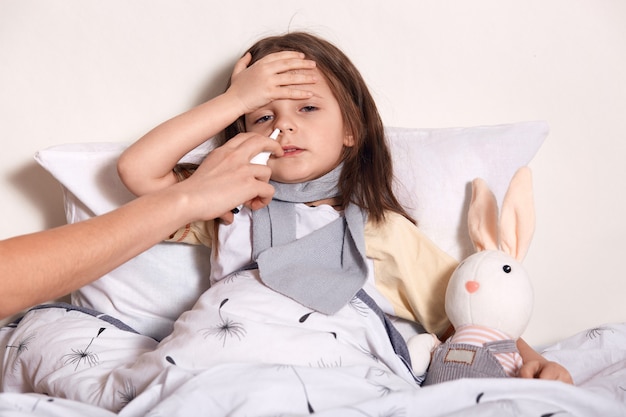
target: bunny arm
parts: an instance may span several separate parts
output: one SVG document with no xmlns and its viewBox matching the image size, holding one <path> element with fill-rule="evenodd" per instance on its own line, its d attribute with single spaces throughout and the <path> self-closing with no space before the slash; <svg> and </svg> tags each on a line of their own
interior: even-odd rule
<svg viewBox="0 0 626 417">
<path fill-rule="evenodd" d="M 413 372 L 417 377 L 425 374 L 432 358 L 432 354 L 434 351 L 441 343 L 437 336 L 431 333 L 423 333 L 412 336 L 407 342 L 407 348 L 408 348 L 411 361 L 411 365 Z"/>
</svg>

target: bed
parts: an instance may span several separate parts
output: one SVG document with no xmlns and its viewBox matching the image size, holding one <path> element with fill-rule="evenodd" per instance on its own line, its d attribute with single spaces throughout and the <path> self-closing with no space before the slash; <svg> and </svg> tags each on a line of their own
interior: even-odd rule
<svg viewBox="0 0 626 417">
<path fill-rule="evenodd" d="M 541 349 L 545 356 L 566 366 L 574 378 L 575 386 L 549 381 L 515 379 L 462 379 L 420 388 L 415 383 L 414 376 L 391 347 L 380 317 L 360 298 L 334 316 L 322 317 L 267 289 L 248 277 L 237 277 L 209 288 L 207 278 L 209 266 L 207 248 L 163 242 L 95 282 L 72 294 L 72 304 L 50 304 L 31 310 L 18 322 L 0 329 L 3 360 L 0 366 L 0 415 L 86 416 L 154 416 L 187 415 L 271 416 L 282 415 L 361 416 L 504 416 L 626 416 L 626 323 L 604 323 Z M 470 180 L 479 176 L 487 181 L 500 201 L 516 168 L 529 164 L 548 134 L 548 126 L 543 120 L 490 126 L 442 129 L 387 128 L 393 155 L 397 191 L 403 205 L 419 220 L 422 231 L 449 254 L 460 260 L 473 252 L 465 224 Z M 66 144 L 40 151 L 35 159 L 62 184 L 68 221 L 74 222 L 109 211 L 132 198 L 115 175 L 115 160 L 127 145 L 123 143 Z M 208 143 L 188 154 L 183 160 L 196 163 L 212 146 Z M 405 338 L 414 333 L 412 326 L 398 321 L 396 325 Z"/>
</svg>

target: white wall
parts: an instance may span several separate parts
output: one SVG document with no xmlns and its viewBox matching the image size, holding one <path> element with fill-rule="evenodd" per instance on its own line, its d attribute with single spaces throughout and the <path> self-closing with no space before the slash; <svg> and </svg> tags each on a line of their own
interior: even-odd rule
<svg viewBox="0 0 626 417">
<path fill-rule="evenodd" d="M 531 166 L 534 170 L 538 221 L 537 231 L 527 261 L 536 289 L 535 315 L 525 336 L 533 344 L 543 344 L 604 322 L 626 321 L 626 275 L 621 262 L 626 252 L 626 199 L 622 194 L 626 167 L 626 2 L 615 0 L 530 0 L 520 1 L 484 0 L 407 0 L 382 2 L 370 0 L 269 0 L 261 1 L 151 0 L 0 0 L 0 137 L 4 148 L 0 154 L 0 239 L 62 224 L 62 202 L 57 184 L 31 160 L 37 149 L 68 142 L 134 140 L 158 123 L 214 95 L 220 90 L 236 57 L 259 36 L 303 28 L 313 30 L 339 45 L 358 64 L 376 97 L 386 125 L 413 127 L 467 126 L 544 119 L 551 123 L 551 134 Z"/>
</svg>

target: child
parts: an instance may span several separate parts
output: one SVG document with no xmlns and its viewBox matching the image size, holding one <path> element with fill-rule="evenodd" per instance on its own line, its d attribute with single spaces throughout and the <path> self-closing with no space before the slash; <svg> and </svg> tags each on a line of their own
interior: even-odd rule
<svg viewBox="0 0 626 417">
<path fill-rule="evenodd" d="M 363 231 L 352 237 L 357 247 L 347 252 L 359 254 L 355 258 L 366 258 L 361 247 L 367 245 L 368 257 L 382 262 L 373 261 L 377 286 L 384 297 L 373 291 L 372 296 L 387 307 L 388 313 L 418 322 L 429 331 L 442 334 L 449 325 L 443 309 L 443 296 L 448 278 L 457 263 L 425 239 L 414 226 L 410 217 L 398 202 L 392 190 L 392 163 L 381 120 L 374 101 L 358 71 L 344 54 L 331 44 L 307 33 L 291 33 L 287 35 L 264 39 L 253 46 L 236 64 L 230 85 L 225 93 L 159 126 L 130 147 L 119 160 L 118 169 L 123 182 L 136 194 L 142 194 L 172 183 L 191 174 L 188 170 L 175 164 L 186 152 L 219 133 L 219 145 L 228 146 L 230 138 L 256 133 L 267 137 L 276 127 L 282 130 L 277 140 L 284 153 L 275 155 L 268 160 L 272 182 L 279 194 L 292 193 L 305 194 L 293 189 L 329 174 L 335 178 L 326 193 L 312 197 L 298 195 L 290 199 L 279 195 L 277 200 L 302 199 L 294 206 L 298 217 L 313 223 L 320 216 L 340 217 L 340 212 L 353 213 L 368 220 Z M 213 283 L 259 260 L 252 253 L 264 238 L 256 228 L 253 234 L 254 248 L 250 248 L 250 217 L 257 225 L 259 218 L 279 209 L 275 200 L 269 208 L 252 212 L 246 209 L 234 217 L 226 212 L 216 234 L 214 225 L 196 224 L 175 234 L 171 240 L 194 243 L 201 242 L 213 247 L 211 279 Z M 329 281 L 319 286 L 321 299 L 345 290 L 345 296 L 337 304 L 342 307 L 362 286 L 368 270 L 364 259 L 357 259 L 348 274 L 358 276 L 351 287 L 344 288 Z M 421 247 L 409 257 L 400 258 L 401 273 L 382 270 L 388 263 L 381 261 L 397 252 L 407 239 L 412 239 Z M 315 277 L 293 285 L 294 292 L 301 289 L 310 294 L 312 285 L 325 278 L 317 269 Z M 310 260 L 297 257 L 290 266 L 301 271 L 324 267 L 327 257 L 318 265 L 306 267 L 303 263 Z M 419 278 L 404 284 L 407 270 Z M 296 225 L 280 226 L 295 230 L 296 237 L 303 237 Z M 270 281 L 271 272 L 264 273 L 261 266 L 261 277 Z M 320 250 L 308 250 L 306 258 Z M 393 239 L 380 239 L 385 232 Z M 278 219 L 271 217 L 271 222 L 275 227 Z M 235 243 L 233 235 L 243 240 Z"/>
<path fill-rule="evenodd" d="M 194 376 L 200 370 L 231 376 L 241 372 L 247 380 L 270 372 L 273 378 L 285 371 L 295 380 L 293 386 L 316 400 L 302 409 L 299 395 L 282 394 L 282 412 L 295 413 L 365 401 L 389 391 L 413 390 L 417 385 L 409 366 L 405 343 L 386 318 L 387 313 L 418 323 L 427 331 L 442 335 L 450 327 L 444 312 L 444 290 L 456 262 L 430 242 L 415 225 L 394 196 L 391 185 L 391 161 L 380 116 L 361 76 L 345 55 L 330 43 L 303 32 L 259 40 L 235 65 L 231 82 L 225 93 L 155 128 L 121 155 L 118 166 L 121 177 L 130 190 L 139 195 L 160 189 L 192 174 L 188 167 L 177 166 L 177 161 L 190 150 L 222 131 L 220 146 L 235 146 L 248 140 L 266 141 L 266 150 L 274 152 L 266 166 L 246 164 L 233 171 L 233 177 L 252 172 L 259 179 L 270 180 L 275 189 L 274 199 L 265 207 L 263 201 L 251 200 L 237 214 L 225 212 L 221 222 L 193 224 L 171 236 L 174 241 L 199 242 L 212 246 L 211 288 L 202 295 L 195 306 L 176 321 L 173 333 L 156 346 L 138 337 L 101 328 L 96 336 L 86 340 L 90 351 L 101 352 L 89 362 L 73 348 L 63 363 L 73 365 L 50 370 L 46 362 L 38 362 L 33 370 L 23 371 L 33 349 L 21 352 L 19 370 L 46 392 L 119 410 L 139 392 L 150 390 L 154 398 Z M 534 376 L 565 379 L 570 376 L 560 365 L 547 361 L 522 343 L 520 350 Z M 50 325 L 38 324 L 36 329 L 42 341 L 57 337 Z M 281 130 L 276 143 L 265 137 L 277 128 Z M 107 338 L 113 338 L 114 348 L 106 349 Z M 80 384 L 68 383 L 69 378 L 79 378 Z"/>
<path fill-rule="evenodd" d="M 224 94 L 156 128 L 127 150 L 118 163 L 120 174 L 127 187 L 139 194 L 184 178 L 191 173 L 175 164 L 186 152 L 218 133 L 218 145 L 227 146 L 230 138 L 252 133 L 266 136 L 276 128 L 282 130 L 278 140 L 284 151 L 270 158 L 271 182 L 276 188 L 277 197 L 268 207 L 253 213 L 248 210 L 237 215 L 233 225 L 230 212 L 223 215 L 227 222 L 217 225 L 190 225 L 173 236 L 172 240 L 213 245 L 211 280 L 212 284 L 242 269 L 259 266 L 261 279 L 270 287 L 318 311 L 331 314 L 349 301 L 363 285 L 385 313 L 418 323 L 425 329 L 441 336 L 450 329 L 443 307 L 443 299 L 448 278 L 457 263 L 422 236 L 392 192 L 392 164 L 381 120 L 374 101 L 361 75 L 344 53 L 333 45 L 308 33 L 292 33 L 260 40 L 235 65 L 230 85 Z M 334 218 L 357 210 L 367 220 L 362 232 L 348 225 L 347 232 L 357 244 L 349 252 L 359 252 L 359 241 L 363 246 L 361 256 L 366 259 L 362 273 L 368 278 L 366 282 L 357 278 L 349 286 L 342 280 L 328 280 L 329 270 L 322 265 L 329 261 L 328 241 L 306 242 L 287 251 L 279 246 L 305 235 L 301 225 L 279 223 L 281 216 L 271 216 L 272 210 L 284 216 L 285 210 L 276 203 L 276 199 L 296 202 L 291 218 L 320 226 L 327 221 L 315 219 L 324 216 Z M 521 340 L 519 347 L 527 365 L 521 375 L 528 377 L 539 376 L 570 381 L 569 374 L 557 364 L 547 362 Z M 334 175 L 330 192 L 312 197 L 302 196 L 301 185 L 321 178 L 327 180 L 327 175 Z M 276 228 L 294 229 L 287 240 L 278 241 Z M 272 229 L 262 234 L 255 222 L 272 223 Z M 359 268 L 358 258 L 350 270 L 339 271 L 342 278 Z M 290 193 L 298 195 L 290 199 L 282 196 Z M 305 257 L 295 255 L 307 251 Z"/>
</svg>

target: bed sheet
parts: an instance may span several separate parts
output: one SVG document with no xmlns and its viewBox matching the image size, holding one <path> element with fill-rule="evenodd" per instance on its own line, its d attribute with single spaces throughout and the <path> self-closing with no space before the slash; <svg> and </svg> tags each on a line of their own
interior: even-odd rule
<svg viewBox="0 0 626 417">
<path fill-rule="evenodd" d="M 244 275 L 215 286 L 201 297 L 196 306 L 178 321 L 172 335 L 159 344 L 111 319 L 68 308 L 47 308 L 30 311 L 20 323 L 0 330 L 0 346 L 4 349 L 0 401 L 0 415 L 85 416 L 181 416 L 197 415 L 226 416 L 416 416 L 626 416 L 626 324 L 613 324 L 590 329 L 547 348 L 544 355 L 565 365 L 574 376 L 575 386 L 552 381 L 515 379 L 463 379 L 421 388 L 388 343 L 386 331 L 381 321 L 368 306 L 356 300 L 333 317 L 323 317 L 262 286 L 253 275 Z"/>
</svg>

